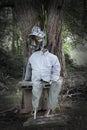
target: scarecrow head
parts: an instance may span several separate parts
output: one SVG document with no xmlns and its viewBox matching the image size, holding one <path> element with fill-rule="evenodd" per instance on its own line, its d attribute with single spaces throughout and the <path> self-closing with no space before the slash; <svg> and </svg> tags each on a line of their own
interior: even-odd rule
<svg viewBox="0 0 87 130">
<path fill-rule="evenodd" d="M 44 43 L 45 33 L 42 31 L 41 31 L 40 27 L 36 26 L 35 25 L 32 29 L 31 33 L 29 34 L 29 38 L 30 37 L 32 41 L 31 46 L 35 46 L 35 50 L 39 50 L 43 48 L 44 48 Z"/>
</svg>

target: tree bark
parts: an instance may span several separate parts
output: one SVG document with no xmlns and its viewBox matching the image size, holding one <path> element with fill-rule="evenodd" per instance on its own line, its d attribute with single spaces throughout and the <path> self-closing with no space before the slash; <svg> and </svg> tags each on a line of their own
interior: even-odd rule
<svg viewBox="0 0 87 130">
<path fill-rule="evenodd" d="M 64 0 L 57 0 L 53 1 L 49 0 L 49 2 L 47 14 L 47 29 L 48 45 L 47 44 L 48 48 L 50 51 L 51 52 L 57 55 L 61 64 L 61 70 L 62 68 L 61 73 L 63 77 L 65 73 L 65 60 L 63 51 L 62 46 L 62 41 L 61 34 L 62 28 L 63 16 L 63 12 Z"/>
<path fill-rule="evenodd" d="M 23 43 L 24 57 L 24 66 L 23 71 L 24 69 L 23 74 L 23 78 L 24 76 L 25 70 L 28 58 L 31 54 L 31 50 L 29 46 L 30 44 L 29 39 L 29 35 L 33 26 L 36 24 L 37 24 L 38 20 L 38 11 L 35 9 L 34 4 L 36 4 L 35 1 L 31 0 L 17 0 L 19 1 L 15 1 L 15 8 L 17 20 L 19 26 L 22 33 Z"/>
</svg>

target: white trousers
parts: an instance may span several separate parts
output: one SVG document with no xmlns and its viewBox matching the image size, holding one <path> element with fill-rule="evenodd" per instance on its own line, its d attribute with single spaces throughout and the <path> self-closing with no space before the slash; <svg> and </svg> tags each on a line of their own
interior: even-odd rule
<svg viewBox="0 0 87 130">
<path fill-rule="evenodd" d="M 58 105 L 58 97 L 61 90 L 61 88 L 63 80 L 61 77 L 57 82 L 55 82 L 50 85 L 49 93 L 48 102 L 47 100 L 47 105 L 48 109 L 50 109 L 54 110 Z M 42 85 L 40 81 L 33 83 L 32 96 L 32 102 L 33 110 L 38 108 L 39 104 L 39 102 L 42 92 L 43 88 Z"/>
</svg>

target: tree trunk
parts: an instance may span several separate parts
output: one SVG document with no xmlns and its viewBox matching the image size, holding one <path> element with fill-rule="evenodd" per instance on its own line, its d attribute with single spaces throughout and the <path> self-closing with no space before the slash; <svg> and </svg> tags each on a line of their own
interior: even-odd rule
<svg viewBox="0 0 87 130">
<path fill-rule="evenodd" d="M 31 49 L 29 45 L 30 45 L 29 39 L 29 35 L 31 32 L 32 27 L 35 25 L 37 25 L 40 19 L 38 19 L 39 17 L 38 18 L 40 11 L 41 13 L 41 2 L 37 0 L 17 0 L 19 1 L 15 1 L 15 5 L 16 9 L 17 18 L 20 29 L 22 33 L 23 42 L 24 56 L 24 62 L 23 66 L 24 64 L 23 71 L 23 77 L 24 79 L 25 71 L 25 70 L 27 62 L 28 59 L 31 54 Z M 24 110 L 24 112 L 27 112 L 28 109 L 27 109 L 29 105 L 24 101 L 27 101 L 28 97 L 30 98 L 28 94 L 27 95 L 27 91 L 24 91 L 22 101 L 23 99 L 23 105 L 24 103 L 23 107 L 25 107 Z"/>
<path fill-rule="evenodd" d="M 38 13 L 36 9 L 35 9 L 33 4 L 36 4 L 35 1 L 31 0 L 17 0 L 19 1 L 15 1 L 15 6 L 17 17 L 18 24 L 22 33 L 23 43 L 24 57 L 24 67 L 23 76 L 24 78 L 25 68 L 27 67 L 25 67 L 27 63 L 28 58 L 31 54 L 31 50 L 29 46 L 30 42 L 29 44 L 29 35 L 33 26 L 36 24 L 37 24 L 38 20 Z"/>
<path fill-rule="evenodd" d="M 23 36 L 24 48 L 24 71 L 23 71 L 25 74 L 25 68 L 27 61 L 27 60 L 31 53 L 31 49 L 29 47 L 29 42 L 28 44 L 29 40 L 28 35 L 31 31 L 32 27 L 38 23 L 38 16 L 40 16 L 42 3 L 38 3 L 38 0 L 34 1 L 36 0 L 18 0 L 15 5 L 16 5 L 16 10 L 18 22 L 20 26 L 21 31 Z M 47 23 L 47 30 L 48 44 L 48 48 L 50 51 L 58 56 L 62 66 L 62 72 L 64 72 L 64 68 L 63 53 L 62 48 L 61 33 L 62 27 L 63 11 L 63 0 L 62 2 L 60 1 L 56 1 L 58 0 L 51 2 L 53 1 L 49 0 L 48 3 L 48 9 L 47 14 L 48 18 Z M 25 104 L 25 105 L 27 109 L 27 104 Z M 24 99 L 27 100 L 27 99 L 28 98 Z M 20 4 L 20 9 L 19 7 Z M 38 4 L 38 9 L 37 7 Z M 25 95 L 27 95 L 26 93 Z M 42 15 L 43 17 L 43 14 Z M 62 74 L 63 76 L 63 73 Z"/>
<path fill-rule="evenodd" d="M 49 0 L 49 4 L 47 14 L 47 19 L 48 17 L 47 22 L 47 29 L 48 43 L 48 47 L 50 51 L 51 52 L 57 55 L 60 61 L 61 65 L 61 70 L 62 68 L 61 73 L 63 77 L 65 73 L 65 60 L 63 51 L 62 46 L 61 34 L 62 28 L 63 16 L 63 12 L 64 0 L 57 0 L 53 1 Z"/>
</svg>

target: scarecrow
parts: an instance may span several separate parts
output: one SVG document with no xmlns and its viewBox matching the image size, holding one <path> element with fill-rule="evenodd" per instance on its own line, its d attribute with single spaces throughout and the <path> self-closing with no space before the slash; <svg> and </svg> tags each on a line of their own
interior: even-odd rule
<svg viewBox="0 0 87 130">
<path fill-rule="evenodd" d="M 43 88 L 42 83 L 48 83 L 50 84 L 49 95 L 47 103 L 47 108 L 48 108 L 45 114 L 45 115 L 47 118 L 58 105 L 58 97 L 61 90 L 62 83 L 62 79 L 60 77 L 60 73 L 61 69 L 59 61 L 57 56 L 49 52 L 47 48 L 46 50 L 46 43 L 44 41 L 46 35 L 45 34 L 38 26 L 34 26 L 32 30 L 30 35 L 29 35 L 32 40 L 32 44 L 31 44 L 34 49 L 34 51 L 31 56 L 30 56 L 26 67 L 26 71 L 24 80 L 26 81 L 31 80 L 32 82 L 32 103 L 34 119 L 36 119 L 36 115 L 38 110 L 39 103 L 41 96 Z"/>
</svg>

